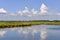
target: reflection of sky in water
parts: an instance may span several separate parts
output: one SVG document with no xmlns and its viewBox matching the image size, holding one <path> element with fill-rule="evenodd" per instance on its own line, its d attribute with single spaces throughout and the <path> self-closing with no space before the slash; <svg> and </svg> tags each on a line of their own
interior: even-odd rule
<svg viewBox="0 0 60 40">
<path fill-rule="evenodd" d="M 41 34 L 41 40 L 46 40 L 47 34 L 46 35 L 47 31 L 44 29 L 42 29 L 41 32 L 40 36 Z"/>
<path fill-rule="evenodd" d="M 51 36 L 52 36 L 60 37 L 60 34 L 56 34 L 59 33 L 60 33 L 60 30 L 51 30 L 46 28 L 53 28 L 47 25 L 39 25 L 37 26 L 27 27 L 21 28 L 23 27 L 17 28 L 12 28 L 0 29 L 0 40 L 53 40 Z M 53 27 L 54 27 L 54 26 L 53 25 Z M 57 35 L 58 35 L 59 36 L 57 36 Z"/>
<path fill-rule="evenodd" d="M 5 36 L 3 35 L 7 32 L 5 31 L 0 31 L 0 36 Z"/>
</svg>

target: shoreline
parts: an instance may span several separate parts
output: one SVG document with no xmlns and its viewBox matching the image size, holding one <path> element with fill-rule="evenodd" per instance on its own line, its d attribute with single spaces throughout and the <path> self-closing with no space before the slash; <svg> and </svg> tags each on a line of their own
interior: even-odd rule
<svg viewBox="0 0 60 40">
<path fill-rule="evenodd" d="M 26 27 L 36 25 L 60 25 L 60 21 L 0 21 L 0 28 L 8 28 L 21 27 Z"/>
</svg>

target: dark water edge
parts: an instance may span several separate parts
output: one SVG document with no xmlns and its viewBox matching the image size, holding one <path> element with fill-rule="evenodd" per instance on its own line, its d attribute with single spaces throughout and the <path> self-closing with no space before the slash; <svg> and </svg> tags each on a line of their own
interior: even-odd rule
<svg viewBox="0 0 60 40">
<path fill-rule="evenodd" d="M 32 25 L 30 24 L 28 25 L 4 25 L 0 26 L 0 28 L 13 28 L 24 27 L 29 27 L 33 26 L 44 25 L 42 24 L 35 24 L 37 25 L 33 24 Z M 53 25 L 56 26 L 60 26 L 60 25 L 56 25 L 58 24 L 54 25 L 53 23 L 52 27 Z M 45 25 L 49 25 L 48 24 L 47 24 L 46 23 Z M 49 26 L 50 25 L 51 25 L 50 23 Z"/>
</svg>

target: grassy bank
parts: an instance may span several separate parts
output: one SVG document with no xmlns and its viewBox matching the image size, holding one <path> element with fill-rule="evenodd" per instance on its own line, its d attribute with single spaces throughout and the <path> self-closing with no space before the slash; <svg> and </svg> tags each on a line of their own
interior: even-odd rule
<svg viewBox="0 0 60 40">
<path fill-rule="evenodd" d="M 41 21 L 0 21 L 0 28 L 7 28 L 20 27 L 26 27 L 24 26 L 28 27 L 26 26 L 38 25 L 60 25 L 60 21 L 49 21 L 45 20 L 47 21 L 43 21 L 39 20 Z"/>
</svg>

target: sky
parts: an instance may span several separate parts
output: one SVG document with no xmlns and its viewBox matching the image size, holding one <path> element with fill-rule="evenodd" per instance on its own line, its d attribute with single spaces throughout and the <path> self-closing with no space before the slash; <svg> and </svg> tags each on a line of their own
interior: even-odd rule
<svg viewBox="0 0 60 40">
<path fill-rule="evenodd" d="M 0 0 L 0 20 L 60 20 L 60 0 Z"/>
</svg>

